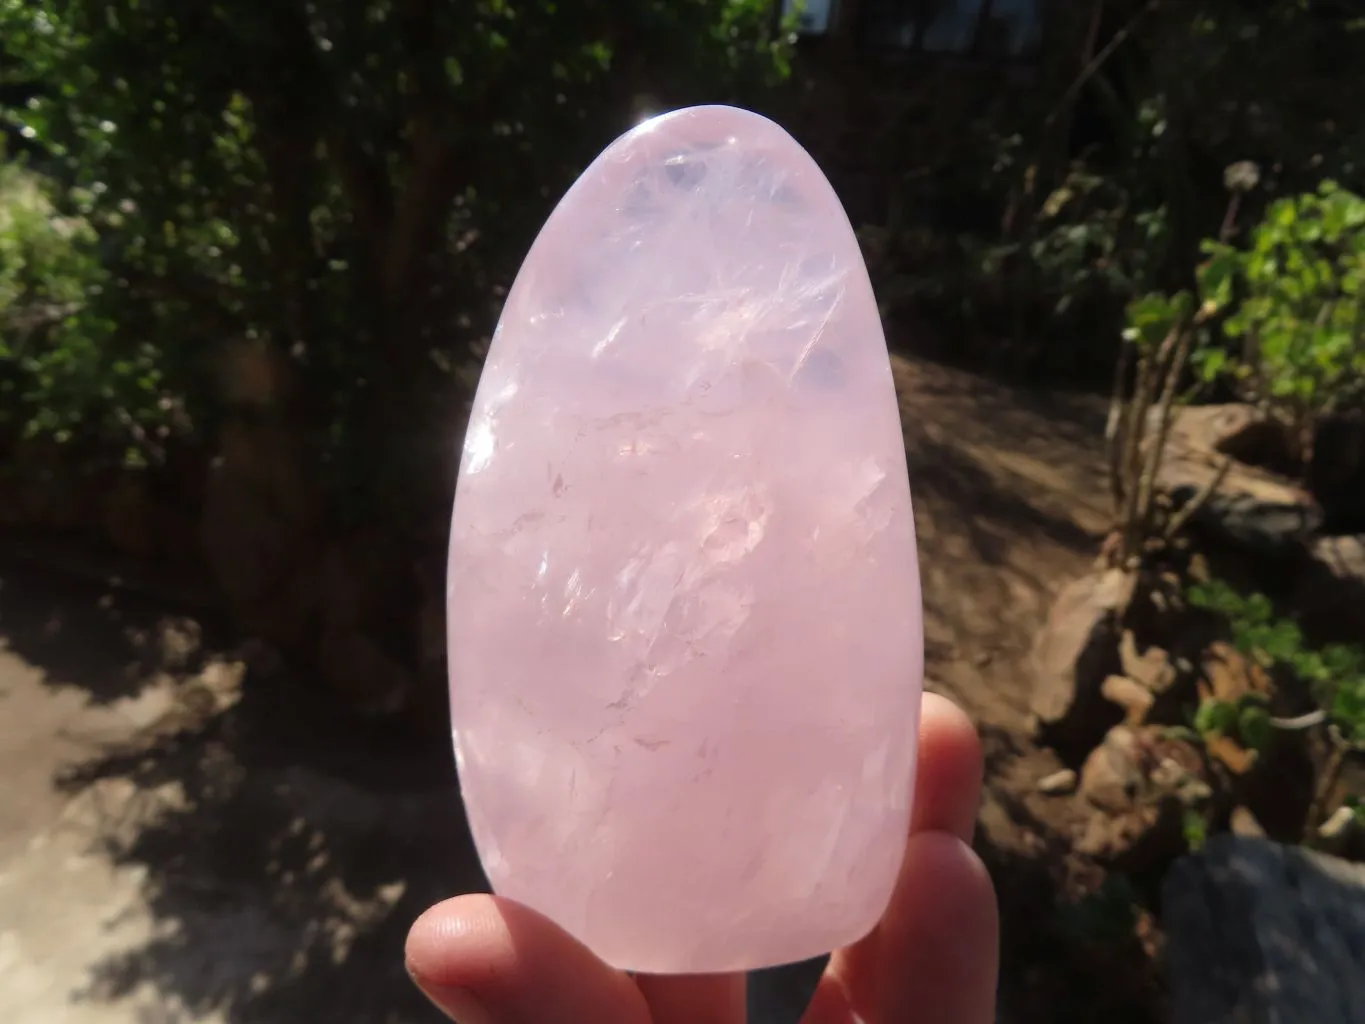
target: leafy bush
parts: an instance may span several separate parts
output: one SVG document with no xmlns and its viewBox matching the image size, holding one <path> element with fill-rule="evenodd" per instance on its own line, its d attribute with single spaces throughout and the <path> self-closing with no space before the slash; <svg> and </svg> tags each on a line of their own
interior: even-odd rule
<svg viewBox="0 0 1365 1024">
<path fill-rule="evenodd" d="M 1318 767 L 1312 803 L 1308 811 L 1307 828 L 1309 835 L 1328 819 L 1347 756 L 1365 751 L 1365 649 L 1357 645 L 1331 644 L 1316 648 L 1308 646 L 1296 622 L 1276 616 L 1268 598 L 1260 594 L 1242 595 L 1223 581 L 1214 580 L 1191 587 L 1187 596 L 1192 606 L 1215 612 L 1227 618 L 1236 648 L 1264 667 L 1288 671 L 1309 688 L 1319 706 L 1317 711 L 1295 719 L 1272 718 L 1263 699 L 1251 696 L 1234 703 L 1207 699 L 1196 712 L 1195 726 L 1201 733 L 1230 735 L 1250 749 L 1263 749 L 1276 729 L 1310 729 L 1322 724 L 1327 742 L 1325 757 Z M 1359 795 L 1345 799 L 1359 817 Z"/>
<path fill-rule="evenodd" d="M 1153 292 L 1128 304 L 1122 358 L 1117 366 L 1106 434 L 1109 450 L 1109 471 L 1115 526 L 1105 550 L 1112 564 L 1131 568 L 1149 555 L 1164 550 L 1221 482 L 1223 470 L 1213 476 L 1208 486 L 1177 510 L 1158 493 L 1157 481 L 1174 412 L 1181 399 L 1179 388 L 1204 312 L 1196 309 L 1193 296 L 1186 291 L 1169 296 Z"/>
<path fill-rule="evenodd" d="M 1200 297 L 1208 311 L 1229 313 L 1221 322 L 1222 338 L 1234 348 L 1209 339 L 1193 357 L 1206 380 L 1230 377 L 1245 400 L 1258 404 L 1286 424 L 1302 465 L 1311 464 L 1314 430 L 1321 417 L 1365 396 L 1365 199 L 1328 180 L 1314 192 L 1280 199 L 1271 205 L 1244 248 L 1208 240 L 1202 247 L 1209 258 L 1198 273 Z"/>
<path fill-rule="evenodd" d="M 3 335 L 12 352 L 0 369 L 24 395 L 36 430 L 58 436 L 110 422 L 151 428 L 173 410 L 207 440 L 231 396 L 223 380 L 224 349 L 244 340 L 269 352 L 288 378 L 275 413 L 305 425 L 309 456 L 337 500 L 407 531 L 421 502 L 442 498 L 451 424 L 457 421 L 507 284 L 554 200 L 596 151 L 640 115 L 636 105 L 753 99 L 786 74 L 790 46 L 767 0 L 451 4 L 247 2 L 208 6 L 164 0 L 109 5 L 95 0 L 0 0 L 0 129 L 23 140 L 31 167 L 52 182 L 40 209 L 29 202 L 22 222 L 25 311 L 73 306 L 46 331 L 19 339 L 14 319 Z M 59 268 L 40 268 L 47 222 L 79 226 Z"/>
<path fill-rule="evenodd" d="M 1209 487 L 1177 513 L 1165 515 L 1154 489 L 1174 406 L 1189 396 L 1182 391 L 1187 364 L 1194 366 L 1205 383 L 1227 376 L 1246 400 L 1256 403 L 1284 424 L 1305 470 L 1311 461 L 1314 435 L 1321 417 L 1365 398 L 1365 200 L 1328 182 L 1316 192 L 1274 202 L 1245 250 L 1223 241 L 1206 240 L 1201 248 L 1209 257 L 1196 271 L 1197 291 L 1151 292 L 1128 303 L 1124 356 L 1118 367 L 1108 433 L 1120 561 L 1126 563 L 1169 540 L 1219 485 L 1226 467 L 1213 477 Z M 1223 226 L 1227 235 L 1245 193 L 1254 186 L 1245 164 L 1230 167 L 1227 179 L 1233 195 Z M 1229 350 L 1228 340 L 1241 343 L 1238 351 Z M 1222 338 L 1212 338 L 1214 323 Z"/>
<path fill-rule="evenodd" d="M 1234 702 L 1211 698 L 1201 703 L 1195 714 L 1193 726 L 1200 736 L 1228 736 L 1246 749 L 1262 751 L 1269 745 L 1273 729 L 1266 698 L 1259 694 L 1246 694 Z"/>
<path fill-rule="evenodd" d="M 1168 228 L 1165 209 L 1135 209 L 1134 199 L 1117 181 L 1077 164 L 1043 203 L 1037 218 L 1037 230 L 1028 254 L 1041 279 L 1056 288 L 1055 314 L 1064 314 L 1076 297 L 1092 293 L 1127 297 L 1139 293 L 1152 279 L 1167 240 Z"/>
<path fill-rule="evenodd" d="M 14 164 L 0 164 L 0 397 L 0 426 L 26 436 L 44 434 L 63 442 L 84 424 L 108 427 L 129 441 L 131 458 L 145 457 L 136 442 L 163 424 L 168 406 L 162 399 L 156 351 L 145 345 L 120 353 L 112 343 L 116 324 L 97 302 L 110 286 L 110 276 L 99 260 L 98 236 L 88 219 L 78 213 L 63 214 L 54 200 L 52 184 Z"/>
<path fill-rule="evenodd" d="M 1231 629 L 1235 648 L 1267 669 L 1281 667 L 1309 686 L 1329 722 L 1334 725 L 1348 744 L 1365 749 L 1365 649 L 1358 645 L 1330 644 L 1317 648 L 1309 647 L 1298 625 L 1289 619 L 1276 616 L 1270 600 L 1263 594 L 1242 595 L 1224 581 L 1214 580 L 1190 587 L 1188 597 L 1192 606 L 1224 615 Z M 1228 722 L 1227 710 L 1202 711 L 1205 721 L 1216 727 Z"/>
</svg>

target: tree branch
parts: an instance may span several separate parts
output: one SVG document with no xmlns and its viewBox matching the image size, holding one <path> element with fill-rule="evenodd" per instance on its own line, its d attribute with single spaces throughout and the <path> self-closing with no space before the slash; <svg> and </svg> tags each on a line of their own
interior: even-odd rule
<svg viewBox="0 0 1365 1024">
<path fill-rule="evenodd" d="M 1151 0 L 1136 12 L 1084 66 L 1076 78 L 1067 89 L 1043 122 L 1043 132 L 1052 127 L 1069 107 L 1072 102 L 1090 79 L 1094 76 L 1133 33 L 1142 19 L 1159 8 L 1161 0 Z"/>
</svg>

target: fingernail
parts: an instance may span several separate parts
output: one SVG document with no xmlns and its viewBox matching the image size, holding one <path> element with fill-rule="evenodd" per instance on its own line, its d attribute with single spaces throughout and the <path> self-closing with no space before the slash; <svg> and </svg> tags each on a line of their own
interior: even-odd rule
<svg viewBox="0 0 1365 1024">
<path fill-rule="evenodd" d="M 474 994 L 467 989 L 434 985 L 427 982 L 413 974 L 413 980 L 422 992 L 439 1008 L 458 1024 L 494 1024 L 493 1018 Z"/>
</svg>

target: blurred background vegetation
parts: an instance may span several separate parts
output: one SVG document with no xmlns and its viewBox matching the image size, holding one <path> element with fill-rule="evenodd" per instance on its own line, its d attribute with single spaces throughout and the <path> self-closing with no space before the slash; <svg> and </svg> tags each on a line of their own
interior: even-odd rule
<svg viewBox="0 0 1365 1024">
<path fill-rule="evenodd" d="M 1179 371 L 1210 393 L 1272 405 L 1297 438 L 1295 455 L 1307 464 L 1316 412 L 1359 408 L 1362 365 L 1359 319 L 1365 20 L 1349 0 L 867 0 L 799 5 L 760 0 L 479 0 L 336 0 L 186 4 L 160 0 L 0 0 L 0 446 L 6 523 L 96 539 L 179 569 L 207 571 L 250 628 L 310 667 L 341 631 L 363 634 L 369 674 L 393 681 L 378 703 L 401 704 L 436 657 L 422 623 L 434 604 L 462 420 L 503 295 L 535 232 L 569 181 L 604 144 L 646 114 L 688 102 L 742 102 L 779 118 L 821 160 L 859 229 L 893 345 L 1049 385 L 1131 386 L 1123 346 L 1164 336 L 1189 296 L 1202 287 L 1198 334 Z M 338 573 L 359 596 L 335 609 Z M 1196 282 L 1195 267 L 1212 260 L 1216 277 Z"/>
</svg>

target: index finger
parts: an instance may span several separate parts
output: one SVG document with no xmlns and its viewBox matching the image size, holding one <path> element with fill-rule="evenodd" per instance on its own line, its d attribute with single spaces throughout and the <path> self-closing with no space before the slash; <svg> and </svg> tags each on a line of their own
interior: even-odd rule
<svg viewBox="0 0 1365 1024">
<path fill-rule="evenodd" d="M 953 915 L 957 915 L 956 938 L 948 962 L 960 955 L 975 977 L 994 976 L 996 932 L 994 898 L 989 879 L 968 847 L 974 831 L 984 771 L 981 745 L 974 726 L 962 710 L 942 696 L 926 693 L 922 705 L 915 799 L 907 854 L 891 904 L 876 930 L 860 942 L 834 953 L 804 1019 L 809 1024 L 838 1024 L 857 1019 L 879 1021 L 878 1005 L 888 986 L 915 993 L 934 987 L 945 994 L 951 986 L 931 957 L 926 959 L 924 944 L 934 945 L 933 928 L 955 929 Z M 924 1021 L 955 1018 L 933 1016 L 929 1004 L 920 1006 Z"/>
</svg>

